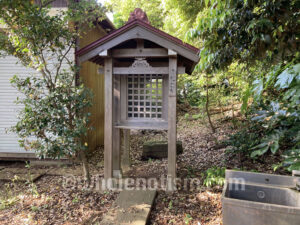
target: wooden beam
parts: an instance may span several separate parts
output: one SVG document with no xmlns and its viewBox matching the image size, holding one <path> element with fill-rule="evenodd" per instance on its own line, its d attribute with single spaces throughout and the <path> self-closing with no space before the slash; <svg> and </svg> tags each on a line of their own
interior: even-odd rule
<svg viewBox="0 0 300 225">
<path fill-rule="evenodd" d="M 130 156 L 130 130 L 128 129 L 123 129 L 123 143 L 122 145 L 123 149 L 122 156 L 121 167 L 123 172 L 127 172 L 130 168 L 131 163 Z"/>
<path fill-rule="evenodd" d="M 113 74 L 121 75 L 136 74 L 169 74 L 169 68 L 167 67 L 154 67 L 144 68 L 140 68 L 134 67 L 136 68 L 130 67 L 114 67 L 113 70 Z M 178 67 L 177 73 L 180 74 L 184 74 L 185 72 L 185 67 Z M 99 68 L 98 74 L 103 74 L 103 68 Z"/>
<path fill-rule="evenodd" d="M 106 57 L 108 56 L 108 52 L 109 51 L 105 50 L 101 52 L 100 51 L 99 56 Z"/>
<path fill-rule="evenodd" d="M 137 48 L 140 49 L 144 48 L 144 39 L 136 39 L 137 43 Z"/>
<path fill-rule="evenodd" d="M 120 162 L 121 164 L 121 149 L 120 151 L 121 145 L 121 136 L 120 129 L 116 128 L 113 128 L 113 177 L 117 178 L 121 178 L 122 176 L 121 167 Z M 114 91 L 113 106 L 113 117 L 114 123 L 116 123 L 120 121 L 120 111 L 121 113 L 120 106 L 120 85 L 121 87 L 120 80 L 120 76 L 114 76 L 113 78 L 114 82 L 113 93 Z"/>
<path fill-rule="evenodd" d="M 115 58 L 126 58 L 143 57 L 151 57 L 155 58 L 168 57 L 168 50 L 163 48 L 142 48 L 138 49 L 116 49 L 112 50 L 112 56 Z"/>
<path fill-rule="evenodd" d="M 104 65 L 105 93 L 105 125 L 104 130 L 105 128 L 104 135 L 104 177 L 107 182 L 111 177 L 112 179 L 113 171 L 113 84 L 112 63 L 112 59 L 113 58 L 109 57 L 105 59 Z"/>
<path fill-rule="evenodd" d="M 174 51 L 170 49 L 168 49 L 168 55 L 171 56 L 177 57 L 177 53 Z"/>
<path fill-rule="evenodd" d="M 123 59 L 118 58 L 114 58 L 114 67 L 128 67 L 132 66 L 132 62 L 126 61 L 120 61 Z M 153 61 L 149 64 L 153 67 L 168 67 L 169 64 L 168 61 L 164 62 L 165 61 Z M 181 64 L 180 66 L 182 66 Z"/>
<path fill-rule="evenodd" d="M 128 93 L 127 88 L 128 86 L 127 81 L 127 77 L 125 76 L 120 76 L 121 84 L 120 101 L 121 101 L 120 104 L 121 110 L 120 108 L 121 113 L 120 117 L 120 121 L 126 121 L 127 119 L 127 106 L 128 96 L 127 98 Z"/>
<path fill-rule="evenodd" d="M 139 39 L 143 39 L 151 41 L 159 45 L 169 49 L 174 49 L 179 54 L 188 59 L 194 62 L 198 62 L 199 60 L 199 56 L 189 49 L 183 46 L 178 45 L 178 44 L 166 39 L 166 38 L 162 37 L 156 33 L 145 28 L 138 26 L 131 29 L 131 30 L 121 34 L 111 40 L 96 48 L 83 55 L 78 57 L 78 62 L 81 63 L 90 59 L 94 57 L 104 50 L 106 50 L 110 49 L 127 40 L 139 38 Z"/>
<path fill-rule="evenodd" d="M 125 121 L 115 125 L 116 128 L 125 129 L 149 130 L 166 130 L 168 129 L 168 125 L 166 121 Z"/>
<path fill-rule="evenodd" d="M 163 85 L 162 94 L 163 102 L 162 107 L 163 105 L 162 114 L 162 118 L 167 121 L 168 115 L 168 97 L 169 81 L 169 76 L 170 75 L 166 74 L 164 75 L 163 76 Z"/>
<path fill-rule="evenodd" d="M 171 191 L 175 190 L 176 186 L 175 187 L 176 171 L 176 143 L 177 139 L 176 116 L 176 101 L 177 79 L 177 58 L 175 57 L 170 57 L 169 60 L 169 82 L 168 105 L 168 183 L 167 188 L 170 192 Z"/>
</svg>

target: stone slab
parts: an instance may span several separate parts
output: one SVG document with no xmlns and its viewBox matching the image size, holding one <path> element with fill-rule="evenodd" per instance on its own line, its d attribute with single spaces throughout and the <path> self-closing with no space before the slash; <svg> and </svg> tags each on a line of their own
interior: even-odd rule
<svg viewBox="0 0 300 225">
<path fill-rule="evenodd" d="M 31 166 L 58 166 L 71 165 L 72 163 L 72 162 L 65 160 L 31 160 L 30 163 Z"/>
<path fill-rule="evenodd" d="M 37 168 L 33 168 L 29 169 L 24 167 L 20 168 L 10 167 L 8 168 L 6 168 L 0 172 L 2 173 L 19 174 L 43 174 L 47 173 L 48 170 L 46 169 Z"/>
<path fill-rule="evenodd" d="M 14 180 L 17 182 L 24 182 L 32 180 L 33 181 L 37 180 L 39 178 L 44 175 L 57 176 L 70 176 L 68 175 L 81 176 L 82 174 L 81 167 L 75 168 L 74 167 L 70 168 L 71 167 L 63 168 L 58 167 L 50 168 L 31 168 L 29 169 L 24 167 L 22 168 L 17 168 L 11 167 L 7 168 L 3 167 L 5 168 L 0 168 L 0 180 L 5 181 L 10 181 Z"/>
<path fill-rule="evenodd" d="M 48 170 L 46 174 L 48 175 L 55 176 L 65 176 L 69 175 L 80 176 L 82 175 L 82 169 L 81 167 L 75 168 L 70 168 L 66 167 L 68 168 L 52 168 Z"/>
<path fill-rule="evenodd" d="M 33 182 L 42 176 L 44 174 L 40 174 L 36 173 L 34 174 L 30 174 L 18 173 L 19 174 L 14 173 L 10 173 L 2 171 L 1 170 L 0 176 L 0 180 L 4 181 L 8 181 L 21 182 L 33 181 Z"/>
<path fill-rule="evenodd" d="M 150 158 L 155 159 L 167 158 L 168 156 L 168 143 L 165 141 L 152 141 L 148 142 L 145 142 L 143 146 L 142 159 L 142 160 L 146 160 Z M 183 151 L 182 143 L 181 141 L 177 141 L 177 154 L 181 154 Z"/>
<path fill-rule="evenodd" d="M 113 208 L 106 214 L 101 222 L 101 225 L 146 225 L 154 200 L 156 196 L 156 190 L 124 190 L 120 192 L 120 193 L 114 204 Z"/>
</svg>

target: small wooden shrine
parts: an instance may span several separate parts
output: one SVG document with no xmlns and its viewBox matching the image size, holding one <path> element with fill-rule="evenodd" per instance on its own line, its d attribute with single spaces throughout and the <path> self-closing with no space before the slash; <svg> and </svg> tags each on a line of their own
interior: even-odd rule
<svg viewBox="0 0 300 225">
<path fill-rule="evenodd" d="M 76 54 L 78 62 L 81 63 L 87 60 L 103 66 L 98 72 L 105 75 L 105 121 L 104 144 L 104 175 L 106 179 L 116 176 L 120 170 L 121 140 L 121 130 L 124 131 L 125 143 L 128 137 L 130 129 L 168 130 L 168 178 L 172 179 L 176 178 L 176 101 L 177 75 L 186 73 L 191 74 L 195 66 L 199 60 L 199 50 L 191 45 L 184 43 L 180 40 L 150 25 L 146 15 L 142 10 L 137 8 L 131 13 L 127 24 L 96 41 L 81 49 Z"/>
</svg>

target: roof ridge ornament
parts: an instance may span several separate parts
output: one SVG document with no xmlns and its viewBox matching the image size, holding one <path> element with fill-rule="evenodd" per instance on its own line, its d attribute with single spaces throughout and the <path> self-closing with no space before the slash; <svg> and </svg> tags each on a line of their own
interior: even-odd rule
<svg viewBox="0 0 300 225">
<path fill-rule="evenodd" d="M 135 10 L 134 11 L 130 13 L 130 16 L 127 23 L 128 23 L 134 20 L 140 20 L 148 24 L 150 24 L 149 20 L 148 19 L 147 14 L 140 8 L 135 8 Z"/>
<path fill-rule="evenodd" d="M 149 64 L 145 58 L 135 58 L 135 60 L 131 66 L 133 68 L 151 68 L 150 64 Z"/>
</svg>

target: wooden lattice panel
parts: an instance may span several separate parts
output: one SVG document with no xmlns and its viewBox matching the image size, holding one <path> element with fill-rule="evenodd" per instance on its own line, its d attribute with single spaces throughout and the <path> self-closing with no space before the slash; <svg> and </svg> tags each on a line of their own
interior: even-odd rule
<svg viewBox="0 0 300 225">
<path fill-rule="evenodd" d="M 149 74 L 145 75 L 128 75 L 128 94 L 127 92 L 128 100 L 127 98 L 128 106 L 128 119 L 162 119 L 162 110 L 163 106 L 162 102 L 163 96 L 163 79 L 162 75 L 158 74 Z"/>
</svg>

